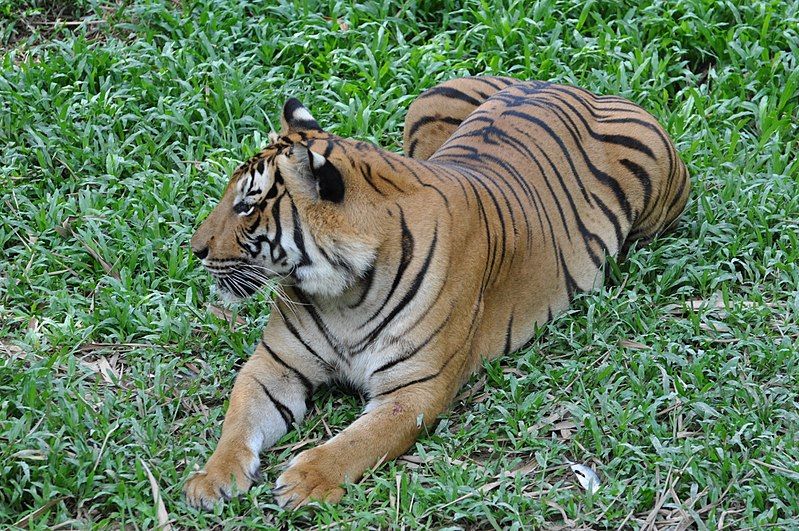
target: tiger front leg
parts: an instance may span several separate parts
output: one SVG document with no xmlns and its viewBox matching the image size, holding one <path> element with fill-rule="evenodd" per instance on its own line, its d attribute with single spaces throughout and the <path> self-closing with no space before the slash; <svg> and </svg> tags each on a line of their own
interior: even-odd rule
<svg viewBox="0 0 799 531">
<path fill-rule="evenodd" d="M 221 437 L 216 449 L 204 468 L 191 476 L 183 487 L 188 503 L 193 506 L 209 509 L 219 500 L 230 498 L 234 492 L 234 487 L 243 493 L 260 478 L 260 451 L 273 445 L 296 423 L 300 423 L 306 412 L 306 405 L 318 381 L 312 380 L 313 370 L 308 370 L 307 360 L 288 354 L 279 354 L 262 341 L 253 355 L 242 368 L 236 379 L 223 425 Z"/>
<path fill-rule="evenodd" d="M 302 452 L 290 462 L 288 469 L 277 479 L 275 493 L 277 501 L 283 507 L 298 507 L 314 500 L 338 502 L 344 493 L 342 483 L 358 481 L 367 470 L 383 460 L 391 460 L 401 455 L 414 443 L 423 426 L 433 424 L 439 414 L 446 406 L 452 394 L 450 386 L 434 379 L 430 381 L 415 383 L 386 395 L 377 397 L 370 402 L 365 413 L 346 429 L 321 446 Z"/>
</svg>

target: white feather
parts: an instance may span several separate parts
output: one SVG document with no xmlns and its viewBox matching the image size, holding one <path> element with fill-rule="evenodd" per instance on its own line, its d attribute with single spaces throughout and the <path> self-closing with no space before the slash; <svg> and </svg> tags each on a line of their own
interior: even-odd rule
<svg viewBox="0 0 799 531">
<path fill-rule="evenodd" d="M 570 468 L 577 478 L 578 481 L 585 490 L 593 494 L 599 490 L 600 486 L 600 481 L 598 475 L 589 467 L 585 465 L 577 463 L 571 463 Z"/>
</svg>

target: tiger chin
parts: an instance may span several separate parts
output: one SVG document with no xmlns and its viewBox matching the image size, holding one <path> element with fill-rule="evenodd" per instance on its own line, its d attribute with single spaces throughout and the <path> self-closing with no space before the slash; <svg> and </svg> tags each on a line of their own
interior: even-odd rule
<svg viewBox="0 0 799 531">
<path fill-rule="evenodd" d="M 255 351 L 236 377 L 218 445 L 203 470 L 192 475 L 183 487 L 190 505 L 206 508 L 248 488 L 260 478 L 260 454 L 303 420 L 316 389 L 339 379 L 353 383 L 368 399 L 362 416 L 322 445 L 297 454 L 277 479 L 273 495 L 282 507 L 298 507 L 314 500 L 339 501 L 345 483 L 359 480 L 368 468 L 403 454 L 449 404 L 481 360 L 512 352 L 531 340 L 535 329 L 567 308 L 574 294 L 601 285 L 606 256 L 616 256 L 635 240 L 648 241 L 671 226 L 685 207 L 690 187 L 688 173 L 666 132 L 649 113 L 621 97 L 596 95 L 577 87 L 499 77 L 476 77 L 450 80 L 421 94 L 411 105 L 404 125 L 404 156 L 324 131 L 300 101 L 289 99 L 282 110 L 281 130 L 262 151 L 235 170 L 219 203 L 193 236 L 190 247 L 214 279 L 220 292 L 238 300 L 274 284 L 281 292 Z"/>
</svg>

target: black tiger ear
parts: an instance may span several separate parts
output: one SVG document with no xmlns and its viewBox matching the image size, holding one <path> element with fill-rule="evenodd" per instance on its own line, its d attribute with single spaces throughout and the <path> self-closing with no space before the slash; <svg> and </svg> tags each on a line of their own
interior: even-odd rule
<svg viewBox="0 0 799 531">
<path fill-rule="evenodd" d="M 343 179 L 341 173 L 331 162 L 321 155 L 309 150 L 309 157 L 308 158 L 311 172 L 316 181 L 320 199 L 337 203 L 343 201 L 345 190 Z"/>
<path fill-rule="evenodd" d="M 281 122 L 284 133 L 314 130 L 318 131 L 322 130 L 318 123 L 307 108 L 296 98 L 289 98 L 284 105 L 281 117 Z"/>
</svg>

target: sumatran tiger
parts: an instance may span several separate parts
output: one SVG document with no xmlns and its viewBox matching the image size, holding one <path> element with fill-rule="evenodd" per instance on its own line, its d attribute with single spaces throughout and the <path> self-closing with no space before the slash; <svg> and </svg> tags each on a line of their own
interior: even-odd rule
<svg viewBox="0 0 799 531">
<path fill-rule="evenodd" d="M 685 207 L 691 181 L 668 135 L 649 113 L 622 97 L 598 96 L 577 87 L 496 77 L 473 77 L 449 81 L 424 92 L 410 107 L 404 129 L 404 156 L 326 132 L 299 101 L 289 98 L 282 111 L 280 135 L 272 135 L 272 143 L 234 172 L 221 200 L 192 237 L 191 249 L 213 277 L 222 295 L 242 299 L 275 282 L 281 292 L 259 343 L 235 381 L 218 445 L 204 468 L 190 478 L 184 488 L 189 504 L 205 508 L 251 486 L 259 477 L 259 452 L 271 446 L 303 419 L 317 387 L 341 380 L 360 389 L 369 400 L 360 418 L 322 445 L 299 453 L 277 479 L 274 494 L 280 506 L 296 507 L 314 500 L 339 501 L 345 482 L 357 481 L 369 467 L 401 455 L 446 407 L 481 361 L 514 351 L 533 338 L 534 329 L 565 310 L 575 294 L 601 285 L 606 256 L 615 256 L 633 240 L 649 240 L 672 225 Z"/>
</svg>

